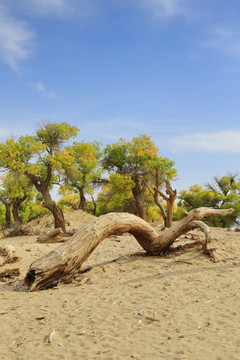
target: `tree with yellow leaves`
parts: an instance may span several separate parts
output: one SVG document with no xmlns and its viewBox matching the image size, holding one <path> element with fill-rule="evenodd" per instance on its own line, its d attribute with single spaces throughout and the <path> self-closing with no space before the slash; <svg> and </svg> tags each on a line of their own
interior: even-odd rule
<svg viewBox="0 0 240 360">
<path fill-rule="evenodd" d="M 173 167 L 175 163 L 167 158 L 159 157 L 158 149 L 149 136 L 144 134 L 133 138 L 131 140 L 120 139 L 117 143 L 105 146 L 103 158 L 103 167 L 107 170 L 113 173 L 117 173 L 123 175 L 128 175 L 134 183 L 132 190 L 135 206 L 135 214 L 144 219 L 146 219 L 146 213 L 145 196 L 147 187 L 155 185 L 154 184 L 156 172 L 161 175 L 161 178 L 171 178 L 176 171 Z"/>
<path fill-rule="evenodd" d="M 63 213 L 60 208 L 52 198 L 50 192 L 52 185 L 56 180 L 56 171 L 62 163 L 70 161 L 69 157 L 62 150 L 63 144 L 71 138 L 77 135 L 78 131 L 77 127 L 64 123 L 43 123 L 43 126 L 37 130 L 35 136 L 20 136 L 18 140 L 16 141 L 12 138 L 3 143 L 0 144 L 0 167 L 6 171 L 18 171 L 19 174 L 23 174 L 28 178 L 30 182 L 43 197 L 43 206 L 49 210 L 53 214 L 56 228 L 61 227 L 65 232 L 65 223 Z"/>
</svg>

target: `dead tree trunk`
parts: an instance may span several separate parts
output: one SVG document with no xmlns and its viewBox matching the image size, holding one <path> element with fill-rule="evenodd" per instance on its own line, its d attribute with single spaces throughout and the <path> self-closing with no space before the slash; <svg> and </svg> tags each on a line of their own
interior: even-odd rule
<svg viewBox="0 0 240 360">
<path fill-rule="evenodd" d="M 234 211 L 233 209 L 219 210 L 208 208 L 199 208 L 192 211 L 184 218 L 170 228 L 165 229 L 160 235 L 146 222 L 142 219 L 131 214 L 121 213 L 111 213 L 102 216 L 87 224 L 83 227 L 68 241 L 46 255 L 32 263 L 28 271 L 25 279 L 25 283 L 31 291 L 43 289 L 54 283 L 59 279 L 69 274 L 76 269 L 80 269 L 83 263 L 100 243 L 111 234 L 128 232 L 133 235 L 142 247 L 151 255 L 161 255 L 167 251 L 176 238 L 194 228 L 199 227 L 198 220 L 204 217 L 210 217 L 214 215 L 229 215 Z"/>
</svg>

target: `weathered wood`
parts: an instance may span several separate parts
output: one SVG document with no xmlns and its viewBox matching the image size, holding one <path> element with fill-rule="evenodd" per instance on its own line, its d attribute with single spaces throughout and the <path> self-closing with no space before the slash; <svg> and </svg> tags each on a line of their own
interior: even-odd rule
<svg viewBox="0 0 240 360">
<path fill-rule="evenodd" d="M 9 245 L 4 245 L 0 246 L 0 266 L 2 266 L 7 263 L 12 261 L 15 255 L 15 247 L 11 244 L 7 244 Z"/>
<path fill-rule="evenodd" d="M 33 262 L 30 267 L 25 278 L 25 283 L 29 288 L 32 291 L 48 287 L 62 277 L 69 274 L 76 269 L 80 269 L 83 263 L 103 240 L 109 236 L 114 234 L 127 232 L 133 235 L 142 247 L 151 255 L 160 255 L 164 254 L 175 240 L 178 237 L 193 228 L 200 225 L 193 221 L 203 218 L 210 217 L 214 215 L 220 215 L 224 216 L 232 214 L 234 209 L 219 210 L 207 208 L 199 208 L 193 210 L 183 219 L 176 223 L 170 228 L 164 229 L 160 234 L 153 229 L 149 224 L 142 219 L 131 214 L 121 213 L 112 213 L 101 216 L 81 228 L 72 238 L 41 258 Z"/>
<path fill-rule="evenodd" d="M 47 232 L 47 233 L 44 234 L 39 236 L 37 239 L 37 242 L 44 243 L 48 243 L 57 242 L 59 235 L 63 234 L 63 232 L 62 228 L 59 227 L 55 229 Z"/>
</svg>

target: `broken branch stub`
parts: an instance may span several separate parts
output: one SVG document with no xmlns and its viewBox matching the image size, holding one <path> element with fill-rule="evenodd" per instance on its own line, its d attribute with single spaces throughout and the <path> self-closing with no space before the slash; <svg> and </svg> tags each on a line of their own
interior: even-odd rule
<svg viewBox="0 0 240 360">
<path fill-rule="evenodd" d="M 193 222 L 196 220 L 217 215 L 227 216 L 233 213 L 234 209 L 220 210 L 205 208 L 199 208 L 193 210 L 184 218 L 171 227 L 164 230 L 160 234 L 153 229 L 146 221 L 134 215 L 126 213 L 111 213 L 103 215 L 82 227 L 74 236 L 54 250 L 31 264 L 29 269 L 25 278 L 25 283 L 31 291 L 47 288 L 63 277 L 70 274 L 75 269 L 80 269 L 83 263 L 103 240 L 109 236 L 118 233 L 123 233 L 127 232 L 133 235 L 146 252 L 152 255 L 160 255 L 164 254 L 176 239 L 176 238 L 190 230 L 194 226 L 196 227 L 200 225 Z"/>
</svg>

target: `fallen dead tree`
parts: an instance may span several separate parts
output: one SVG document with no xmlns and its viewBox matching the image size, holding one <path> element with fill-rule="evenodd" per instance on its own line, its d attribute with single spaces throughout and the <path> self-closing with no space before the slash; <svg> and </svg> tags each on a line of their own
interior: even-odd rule
<svg viewBox="0 0 240 360">
<path fill-rule="evenodd" d="M 235 209 L 226 209 L 222 210 L 207 208 L 197 208 L 186 214 L 187 216 L 169 228 L 164 229 L 160 234 L 153 229 L 149 224 L 140 218 L 134 215 L 126 213 L 111 213 L 99 217 L 82 227 L 74 236 L 54 250 L 37 260 L 31 264 L 24 281 L 26 286 L 32 291 L 47 288 L 54 284 L 61 278 L 69 274 L 75 270 L 80 270 L 82 264 L 102 241 L 109 236 L 114 234 L 127 232 L 133 235 L 146 252 L 151 255 L 162 255 L 167 252 L 169 248 L 178 237 L 192 229 L 199 228 L 204 231 L 206 240 L 203 244 L 204 253 L 207 253 L 207 244 L 210 240 L 210 233 L 208 227 L 199 220 L 203 218 L 208 218 L 217 215 L 226 216 L 232 214 Z"/>
</svg>

